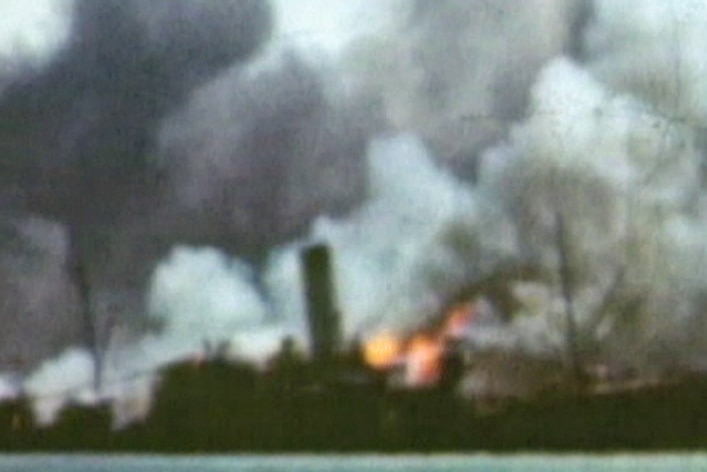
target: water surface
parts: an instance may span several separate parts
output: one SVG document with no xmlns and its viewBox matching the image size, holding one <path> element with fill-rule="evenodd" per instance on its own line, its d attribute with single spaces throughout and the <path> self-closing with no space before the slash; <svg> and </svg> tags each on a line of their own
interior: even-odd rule
<svg viewBox="0 0 707 472">
<path fill-rule="evenodd" d="M 480 455 L 406 455 L 388 456 L 366 455 L 319 456 L 309 455 L 285 456 L 153 456 L 131 455 L 8 455 L 0 456 L 0 471 L 5 472 L 112 472 L 133 471 L 156 472 L 183 472 L 322 472 L 332 470 L 343 472 L 374 471 L 387 472 L 458 472 L 479 471 L 498 472 L 533 471 L 582 472 L 607 471 L 707 471 L 707 454 L 663 455 Z"/>
</svg>

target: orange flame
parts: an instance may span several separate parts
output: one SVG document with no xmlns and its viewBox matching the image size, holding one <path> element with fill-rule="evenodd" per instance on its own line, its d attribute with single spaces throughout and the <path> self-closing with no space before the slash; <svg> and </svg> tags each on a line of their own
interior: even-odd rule
<svg viewBox="0 0 707 472">
<path fill-rule="evenodd" d="M 380 370 L 389 369 L 396 366 L 401 367 L 405 384 L 412 387 L 421 387 L 433 385 L 439 382 L 442 376 L 445 347 L 445 343 L 451 338 L 460 338 L 472 323 L 475 315 L 475 302 L 469 301 L 455 306 L 450 309 L 442 325 L 435 329 L 417 333 L 406 340 L 387 332 L 380 333 L 365 341 L 362 348 L 364 360 L 370 367 Z"/>
<path fill-rule="evenodd" d="M 364 359 L 366 363 L 375 369 L 386 369 L 392 367 L 395 363 L 399 361 L 403 346 L 401 340 L 389 333 L 381 333 L 364 342 L 363 351 Z"/>
<path fill-rule="evenodd" d="M 406 350 L 406 360 L 407 364 L 406 381 L 409 385 L 417 386 L 432 385 L 438 382 L 441 376 L 443 347 L 439 337 L 429 334 L 416 334 L 410 341 Z"/>
</svg>

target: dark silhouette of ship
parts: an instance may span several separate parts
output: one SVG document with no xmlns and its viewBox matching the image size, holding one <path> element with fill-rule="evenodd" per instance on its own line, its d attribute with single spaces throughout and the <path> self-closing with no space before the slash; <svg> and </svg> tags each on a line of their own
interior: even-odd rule
<svg viewBox="0 0 707 472">
<path fill-rule="evenodd" d="M 608 384 L 570 374 L 555 381 L 540 382 L 533 398 L 501 394 L 471 399 L 459 394 L 458 382 L 475 364 L 453 340 L 446 344 L 440 358 L 441 373 L 434 383 L 413 389 L 395 381 L 397 365 L 382 370 L 366 363 L 361 346 L 356 343 L 343 348 L 332 280 L 330 252 L 326 246 L 315 245 L 302 253 L 311 336 L 311 353 L 307 357 L 288 339 L 263 372 L 249 364 L 230 361 L 217 355 L 199 362 L 183 361 L 164 369 L 149 417 L 120 429 L 112 429 L 110 405 L 66 407 L 51 427 L 35 426 L 27 397 L 0 405 L 0 450 L 7 452 L 38 451 L 112 451 L 181 453 L 252 452 L 421 452 L 444 451 L 582 451 L 700 449 L 707 446 L 707 418 L 702 415 L 707 397 L 707 378 L 689 375 L 675 381 L 646 384 L 616 383 Z M 495 358 L 490 354 L 483 359 L 487 375 L 493 376 L 494 361 L 519 364 L 511 376 L 518 379 L 541 372 L 564 372 L 555 365 L 535 365 L 531 359 Z"/>
</svg>

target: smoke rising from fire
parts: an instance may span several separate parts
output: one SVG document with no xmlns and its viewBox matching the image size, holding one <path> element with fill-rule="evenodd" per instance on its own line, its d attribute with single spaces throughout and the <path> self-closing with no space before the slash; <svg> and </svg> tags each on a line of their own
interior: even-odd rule
<svg viewBox="0 0 707 472">
<path fill-rule="evenodd" d="M 102 291 L 146 295 L 146 312 L 163 320 L 162 331 L 146 336 L 126 328 L 116 334 L 108 358 L 107 377 L 152 367 L 203 348 L 202 343 L 228 332 L 233 355 L 263 356 L 288 334 L 307 344 L 298 250 L 311 241 L 325 241 L 333 247 L 337 294 L 347 339 L 383 331 L 410 332 L 437 316 L 471 286 L 510 267 L 532 267 L 531 281 L 505 281 L 517 304 L 508 321 L 465 332 L 469 349 L 511 351 L 557 359 L 566 355 L 565 316 L 559 278 L 558 217 L 564 221 L 582 356 L 643 371 L 704 365 L 703 325 L 705 245 L 704 137 L 705 104 L 702 90 L 705 8 L 698 2 L 560 1 L 486 1 L 394 2 L 326 2 L 331 23 L 319 24 L 308 13 L 318 2 L 273 2 L 270 16 L 259 1 L 215 2 L 198 26 L 183 35 L 173 24 L 201 15 L 198 1 L 167 10 L 165 1 L 148 12 L 140 2 L 86 2 L 77 2 L 73 37 L 36 75 L 9 75 L 0 110 L 4 188 L 0 193 L 5 211 L 38 212 L 63 224 L 89 221 L 103 232 L 86 249 Z M 106 15 L 122 25 L 117 40 L 101 35 Z M 62 364 L 47 367 L 30 385 L 48 385 Z M 148 381 L 133 393 L 106 387 L 109 396 L 143 398 Z M 72 79 L 50 100 L 56 74 L 65 77 Z M 93 61 L 83 73 L 75 69 L 87 47 Z M 11 126 L 18 115 L 35 124 L 20 132 Z M 125 311 L 138 320 L 146 316 L 134 301 Z M 78 215 L 74 210 L 89 192 L 95 200 Z M 213 51 L 193 60 L 188 48 Z M 86 369 L 68 353 L 67 363 Z M 75 343 L 67 334 L 63 346 Z"/>
<path fill-rule="evenodd" d="M 70 23 L 68 15 L 63 14 L 70 7 L 69 0 L 43 0 L 32 2 L 14 2 L 10 0 L 3 0 L 0 5 L 0 95 L 8 84 L 24 76 L 39 72 L 65 44 L 69 35 Z"/>
<path fill-rule="evenodd" d="M 328 242 L 334 253 L 337 294 L 344 316 L 343 327 L 346 337 L 369 334 L 380 328 L 411 329 L 439 311 L 452 295 L 466 283 L 497 264 L 507 255 L 514 252 L 513 228 L 508 228 L 502 215 L 494 213 L 493 204 L 476 197 L 470 189 L 434 163 L 419 139 L 411 135 L 400 135 L 372 142 L 369 159 L 369 201 L 346 220 L 321 219 L 314 225 L 310 236 L 311 240 Z M 278 302 L 277 311 L 285 314 L 286 319 L 304 319 L 303 302 L 293 303 L 301 287 L 301 281 L 294 277 L 298 272 L 297 246 L 273 258 L 268 275 Z"/>
</svg>

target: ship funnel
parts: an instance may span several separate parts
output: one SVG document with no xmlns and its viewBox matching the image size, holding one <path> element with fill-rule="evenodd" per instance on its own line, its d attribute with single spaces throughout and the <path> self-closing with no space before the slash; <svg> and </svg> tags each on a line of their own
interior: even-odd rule
<svg viewBox="0 0 707 472">
<path fill-rule="evenodd" d="M 331 255 L 329 247 L 324 244 L 317 244 L 304 249 L 301 256 L 305 286 L 305 290 L 310 336 L 311 351 L 313 360 L 318 361 L 331 359 L 340 348 L 340 330 L 339 315 L 335 300 L 334 286 L 332 278 Z"/>
</svg>

